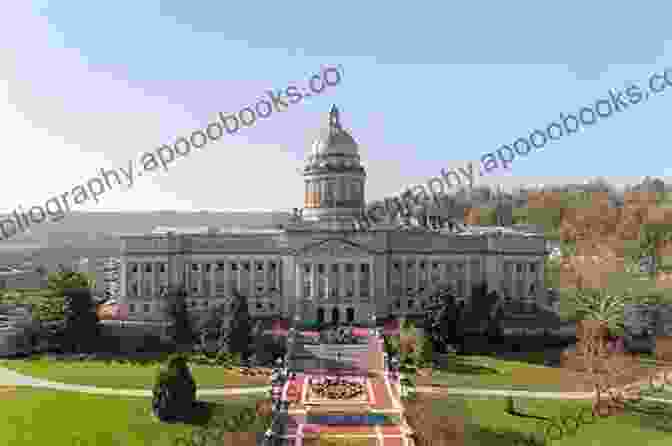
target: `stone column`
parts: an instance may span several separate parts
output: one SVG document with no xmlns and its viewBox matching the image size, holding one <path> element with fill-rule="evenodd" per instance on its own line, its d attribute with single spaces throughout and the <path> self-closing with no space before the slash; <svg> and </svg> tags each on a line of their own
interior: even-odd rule
<svg viewBox="0 0 672 446">
<path fill-rule="evenodd" d="M 237 289 L 239 292 L 242 288 L 242 269 L 243 267 L 242 263 L 239 258 L 236 260 L 237 266 Z"/>
<path fill-rule="evenodd" d="M 339 289 L 339 297 L 345 297 L 346 295 L 346 264 L 344 263 L 340 263 L 338 264 L 339 268 L 339 276 L 340 280 Z"/>
<path fill-rule="evenodd" d="M 464 268 L 465 274 L 464 272 L 465 290 L 465 295 L 470 301 L 472 296 L 471 291 L 472 286 L 471 281 L 471 269 L 470 256 L 465 256 L 464 261 Z"/>
<path fill-rule="evenodd" d="M 217 262 L 213 262 L 215 263 L 211 263 L 210 280 L 210 285 L 211 287 L 209 293 L 209 297 L 214 299 L 217 293 L 216 280 L 216 276 Z"/>
<path fill-rule="evenodd" d="M 324 299 L 328 299 L 329 297 L 329 291 L 330 277 L 329 279 L 330 274 L 329 270 L 330 264 L 329 262 L 325 262 L 323 265 L 324 269 L 323 277 L 325 279 L 322 286 L 324 294 Z"/>
<path fill-rule="evenodd" d="M 254 257 L 250 259 L 250 270 L 249 285 L 250 289 L 249 294 L 250 297 L 256 297 L 256 260 Z"/>
<path fill-rule="evenodd" d="M 400 262 L 400 273 L 401 281 L 400 279 L 401 287 L 401 294 L 399 298 L 406 294 L 408 286 L 407 283 L 407 260 L 405 256 L 402 256 Z"/>
<path fill-rule="evenodd" d="M 375 303 L 374 296 L 375 287 L 374 274 L 374 261 L 370 259 L 369 266 L 369 299 L 371 299 L 371 302 Z"/>
<path fill-rule="evenodd" d="M 146 265 L 142 262 L 138 262 L 138 275 L 139 287 L 138 285 L 139 296 L 144 297 L 145 297 L 144 282 L 144 265 Z"/>
<path fill-rule="evenodd" d="M 297 263 L 295 267 L 295 293 L 297 300 L 306 297 L 303 294 L 303 271 L 304 265 L 301 263 Z"/>
<path fill-rule="evenodd" d="M 358 301 L 359 300 L 361 299 L 360 286 L 360 273 L 361 263 L 357 262 L 354 262 L 354 295 Z"/>
<path fill-rule="evenodd" d="M 161 282 L 160 277 L 160 272 L 161 262 L 152 262 L 152 270 L 153 284 L 152 295 L 155 297 L 159 297 L 159 291 Z"/>
<path fill-rule="evenodd" d="M 318 291 L 319 282 L 318 280 L 317 263 L 312 262 L 314 263 L 311 263 L 311 300 L 314 301 L 317 299 L 318 295 Z"/>
</svg>

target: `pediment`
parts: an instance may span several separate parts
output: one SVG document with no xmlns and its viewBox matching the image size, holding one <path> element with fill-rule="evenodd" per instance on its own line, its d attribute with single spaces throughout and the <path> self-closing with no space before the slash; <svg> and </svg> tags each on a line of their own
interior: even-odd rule
<svg viewBox="0 0 672 446">
<path fill-rule="evenodd" d="M 346 257 L 367 256 L 371 254 L 367 249 L 361 246 L 345 240 L 327 240 L 309 245 L 299 250 L 298 254 L 313 257 L 321 256 L 338 257 Z"/>
</svg>

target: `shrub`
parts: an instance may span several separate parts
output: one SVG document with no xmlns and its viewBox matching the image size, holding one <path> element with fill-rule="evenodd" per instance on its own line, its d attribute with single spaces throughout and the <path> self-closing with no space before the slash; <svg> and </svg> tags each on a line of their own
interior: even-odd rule
<svg viewBox="0 0 672 446">
<path fill-rule="evenodd" d="M 184 355 L 176 354 L 169 357 L 167 363 L 159 369 L 153 390 L 152 409 L 156 417 L 163 421 L 169 421 L 179 419 L 190 415 L 196 400 L 196 384 L 187 365 L 188 358 Z"/>
</svg>

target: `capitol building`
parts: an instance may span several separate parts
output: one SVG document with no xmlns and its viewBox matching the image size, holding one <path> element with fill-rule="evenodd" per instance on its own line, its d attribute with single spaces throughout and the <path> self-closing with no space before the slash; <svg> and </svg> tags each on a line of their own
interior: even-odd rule
<svg viewBox="0 0 672 446">
<path fill-rule="evenodd" d="M 546 244 L 542 235 L 517 231 L 509 227 L 463 227 L 459 230 L 440 224 L 434 227 L 409 226 L 390 221 L 380 222 L 362 230 L 359 226 L 365 207 L 366 168 L 361 163 L 357 142 L 342 126 L 338 110 L 333 107 L 312 145 L 303 169 L 305 192 L 303 208 L 285 225 L 269 229 L 177 228 L 158 228 L 153 233 L 121 236 L 122 248 L 119 301 L 129 306 L 129 320 L 164 320 L 165 292 L 169 285 L 184 284 L 189 308 L 194 311 L 204 311 L 223 304 L 228 309 L 235 292 L 247 296 L 252 317 L 291 318 L 298 313 L 303 320 L 331 322 L 368 322 L 374 314 L 378 319 L 420 313 L 437 287 L 450 287 L 460 301 L 468 302 L 474 285 L 484 282 L 506 299 L 542 302 L 546 299 L 543 272 Z"/>
</svg>

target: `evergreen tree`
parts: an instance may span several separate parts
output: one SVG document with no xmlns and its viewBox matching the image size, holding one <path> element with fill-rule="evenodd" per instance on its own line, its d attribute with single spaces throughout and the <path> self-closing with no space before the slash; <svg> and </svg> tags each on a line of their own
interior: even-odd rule
<svg viewBox="0 0 672 446">
<path fill-rule="evenodd" d="M 190 346 L 195 340 L 195 334 L 193 324 L 189 316 L 186 303 L 186 290 L 183 285 L 176 287 L 171 287 L 167 294 L 168 308 L 167 312 L 173 323 L 171 328 L 173 341 L 179 346 Z"/>
<path fill-rule="evenodd" d="M 231 353 L 238 354 L 244 359 L 248 358 L 250 354 L 250 345 L 252 341 L 252 323 L 248 306 L 247 297 L 236 293 L 235 297 L 235 307 L 229 333 L 229 350 Z"/>
<path fill-rule="evenodd" d="M 64 321 L 65 349 L 69 351 L 80 352 L 90 352 L 94 350 L 99 331 L 98 319 L 96 313 L 96 306 L 89 288 L 74 288 L 72 289 L 64 289 Z"/>
</svg>

